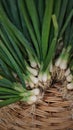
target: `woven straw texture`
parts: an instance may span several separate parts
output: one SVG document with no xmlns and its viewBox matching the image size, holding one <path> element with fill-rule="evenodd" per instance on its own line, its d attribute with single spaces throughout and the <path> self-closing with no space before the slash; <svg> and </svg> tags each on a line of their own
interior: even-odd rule
<svg viewBox="0 0 73 130">
<path fill-rule="evenodd" d="M 23 103 L 24 102 L 19 102 L 8 106 L 0 109 L 0 130 L 73 130 L 73 91 L 66 92 L 68 91 L 66 89 L 61 87 L 59 84 L 55 84 L 52 88 L 50 88 L 44 93 L 44 97 L 43 97 L 42 101 L 38 102 L 38 103 L 31 105 L 30 106 Z"/>
</svg>

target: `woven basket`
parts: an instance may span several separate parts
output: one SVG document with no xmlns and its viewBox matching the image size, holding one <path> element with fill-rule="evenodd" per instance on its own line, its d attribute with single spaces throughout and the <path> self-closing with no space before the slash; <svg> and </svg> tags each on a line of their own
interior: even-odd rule
<svg viewBox="0 0 73 130">
<path fill-rule="evenodd" d="M 19 102 L 8 106 L 0 109 L 0 130 L 73 130 L 73 91 L 67 91 L 64 87 L 57 83 L 55 85 L 45 91 L 42 101 L 39 102 L 35 104 L 31 105 L 27 105 L 22 102 Z"/>
</svg>

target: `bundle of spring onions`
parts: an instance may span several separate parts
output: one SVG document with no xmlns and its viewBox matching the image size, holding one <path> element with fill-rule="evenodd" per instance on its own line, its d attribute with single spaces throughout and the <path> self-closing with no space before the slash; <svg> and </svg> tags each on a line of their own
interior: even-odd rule
<svg viewBox="0 0 73 130">
<path fill-rule="evenodd" d="M 73 0 L 20 0 L 0 0 L 0 107 L 19 101 L 23 101 L 29 104 L 31 104 L 37 102 L 42 96 L 41 91 L 41 87 L 43 90 L 47 88 L 46 87 L 45 83 L 49 83 L 51 79 L 51 75 L 53 71 L 53 66 L 56 66 L 60 68 L 65 70 L 65 75 L 68 82 L 67 86 L 68 90 L 73 88 L 73 75 L 72 77 L 73 69 L 73 17 Z M 59 57 L 55 58 L 57 48 L 58 48 L 60 39 L 62 39 L 63 43 L 63 47 L 60 54 L 59 53 Z"/>
</svg>

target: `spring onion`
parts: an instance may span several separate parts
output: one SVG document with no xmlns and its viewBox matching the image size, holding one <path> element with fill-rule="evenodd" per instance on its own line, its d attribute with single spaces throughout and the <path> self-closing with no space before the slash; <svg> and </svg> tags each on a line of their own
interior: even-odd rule
<svg viewBox="0 0 73 130">
<path fill-rule="evenodd" d="M 32 104 L 36 102 L 37 102 L 37 97 L 35 96 L 30 96 L 30 97 L 27 102 L 28 104 Z"/>
<path fill-rule="evenodd" d="M 73 78 L 72 74 L 69 74 L 66 78 L 67 81 L 70 82 L 71 82 Z"/>
<path fill-rule="evenodd" d="M 65 73 L 66 78 L 70 73 L 70 69 L 68 68 Z"/>
<path fill-rule="evenodd" d="M 67 89 L 69 90 L 73 90 L 73 80 L 71 83 L 67 84 Z"/>
<path fill-rule="evenodd" d="M 27 69 L 32 75 L 37 76 L 38 74 L 38 70 L 35 69 L 30 67 L 27 67 Z"/>
</svg>

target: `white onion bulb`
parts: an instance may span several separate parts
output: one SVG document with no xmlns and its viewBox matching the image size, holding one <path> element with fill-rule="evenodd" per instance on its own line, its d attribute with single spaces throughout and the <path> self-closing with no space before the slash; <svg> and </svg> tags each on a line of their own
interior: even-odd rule
<svg viewBox="0 0 73 130">
<path fill-rule="evenodd" d="M 46 82 L 48 78 L 46 73 L 42 75 L 42 81 L 45 82 Z"/>
<path fill-rule="evenodd" d="M 50 68 L 50 72 L 53 72 L 53 65 L 51 63 Z"/>
<path fill-rule="evenodd" d="M 40 94 L 40 90 L 37 88 L 36 88 L 31 91 L 35 96 L 36 94 L 36 96 Z"/>
<path fill-rule="evenodd" d="M 66 79 L 68 82 L 71 82 L 73 77 L 71 73 L 70 75 L 67 76 Z"/>
<path fill-rule="evenodd" d="M 55 66 L 58 67 L 59 67 L 61 62 L 61 58 L 58 58 L 55 63 Z"/>
<path fill-rule="evenodd" d="M 70 73 L 70 69 L 68 68 L 65 73 L 66 78 Z"/>
<path fill-rule="evenodd" d="M 67 68 L 67 61 L 63 60 L 60 65 L 60 68 L 64 70 Z"/>
<path fill-rule="evenodd" d="M 35 69 L 28 67 L 27 68 L 31 74 L 32 73 L 35 77 L 36 76 L 38 75 L 38 71 Z"/>
<path fill-rule="evenodd" d="M 29 82 L 30 87 L 33 88 L 34 88 L 34 83 L 33 82 Z"/>
<path fill-rule="evenodd" d="M 42 81 L 42 76 L 41 72 L 38 76 L 38 80 L 41 81 Z"/>
<path fill-rule="evenodd" d="M 33 83 L 36 84 L 38 83 L 38 78 L 34 77 L 35 76 L 30 75 L 30 78 Z"/>
<path fill-rule="evenodd" d="M 35 96 L 31 96 L 27 102 L 28 104 L 32 104 L 36 102 L 37 101 L 37 97 L 34 95 Z"/>
<path fill-rule="evenodd" d="M 73 90 L 73 83 L 69 83 L 67 86 L 68 91 L 69 90 Z"/>
<path fill-rule="evenodd" d="M 35 61 L 33 61 L 29 64 L 31 64 L 31 67 L 36 68 L 37 65 Z"/>
</svg>

